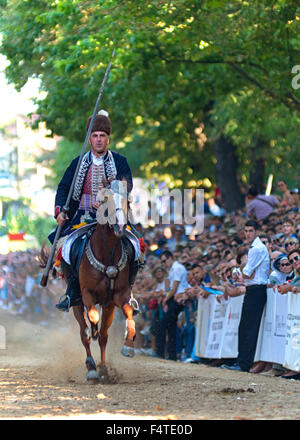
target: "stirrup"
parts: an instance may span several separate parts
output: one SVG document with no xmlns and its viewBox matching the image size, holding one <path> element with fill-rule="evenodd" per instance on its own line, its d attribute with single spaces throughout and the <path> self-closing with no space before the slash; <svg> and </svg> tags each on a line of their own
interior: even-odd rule
<svg viewBox="0 0 300 440">
<path fill-rule="evenodd" d="M 57 307 L 59 310 L 63 310 L 58 307 L 57 306 L 58 306 L 62 303 L 67 299 L 68 300 L 67 307 L 65 311 L 68 312 L 69 312 L 70 308 L 71 299 L 69 295 L 66 294 L 62 296 L 59 299 L 58 304 L 56 304 L 56 309 Z"/>
<path fill-rule="evenodd" d="M 134 298 L 132 292 L 131 295 L 131 299 L 130 297 L 128 304 L 129 302 L 129 304 L 133 309 L 133 315 L 135 315 L 139 313 L 140 312 L 139 305 L 136 299 Z"/>
</svg>

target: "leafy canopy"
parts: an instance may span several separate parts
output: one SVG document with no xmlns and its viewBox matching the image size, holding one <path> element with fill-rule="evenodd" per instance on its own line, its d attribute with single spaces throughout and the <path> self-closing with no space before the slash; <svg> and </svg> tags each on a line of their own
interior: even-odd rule
<svg viewBox="0 0 300 440">
<path fill-rule="evenodd" d="M 86 119 L 92 112 L 112 49 L 117 44 L 117 51 L 101 105 L 111 112 L 114 144 L 132 161 L 136 175 L 148 176 L 171 174 L 175 185 L 186 185 L 191 179 L 198 184 L 205 176 L 214 180 L 215 172 L 214 140 L 223 132 L 236 144 L 241 163 L 241 172 L 248 174 L 251 164 L 250 150 L 258 135 L 265 145 L 259 153 L 266 157 L 269 172 L 278 166 L 292 168 L 299 150 L 297 128 L 299 124 L 300 99 L 299 91 L 292 88 L 292 67 L 297 64 L 300 45 L 299 30 L 300 12 L 297 0 L 255 0 L 251 1 L 199 0 L 150 1 L 112 0 L 97 1 L 59 0 L 54 1 L 36 0 L 8 0 L 2 10 L 2 29 L 3 39 L 1 51 L 10 61 L 6 74 L 19 90 L 30 77 L 38 77 L 46 96 L 38 102 L 38 112 L 52 132 L 79 143 L 84 139 Z M 68 161 L 75 156 L 70 148 Z"/>
</svg>

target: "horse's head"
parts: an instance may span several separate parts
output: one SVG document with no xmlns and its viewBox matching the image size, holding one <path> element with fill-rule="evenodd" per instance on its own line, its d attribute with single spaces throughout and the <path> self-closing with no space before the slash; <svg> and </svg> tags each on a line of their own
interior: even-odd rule
<svg viewBox="0 0 300 440">
<path fill-rule="evenodd" d="M 97 211 L 97 219 L 98 223 L 102 224 L 106 224 L 108 223 L 113 230 L 115 235 L 120 238 L 123 236 L 127 222 L 127 213 L 128 209 L 127 196 L 127 182 L 118 180 L 112 180 L 109 185 L 107 184 L 98 192 L 97 199 L 100 203 L 100 205 Z"/>
</svg>

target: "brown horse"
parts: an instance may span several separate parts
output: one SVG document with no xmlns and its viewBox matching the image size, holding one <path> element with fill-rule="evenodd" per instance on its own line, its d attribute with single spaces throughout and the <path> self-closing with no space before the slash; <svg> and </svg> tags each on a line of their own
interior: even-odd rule
<svg viewBox="0 0 300 440">
<path fill-rule="evenodd" d="M 96 380 L 107 375 L 105 352 L 108 338 L 108 330 L 113 321 L 115 306 L 119 307 L 125 316 L 126 322 L 125 340 L 121 352 L 124 356 L 133 357 L 134 353 L 135 323 L 133 319 L 133 308 L 131 304 L 131 289 L 129 283 L 129 260 L 127 252 L 121 240 L 127 221 L 127 196 L 120 189 L 121 181 L 113 181 L 110 187 L 116 189 L 105 189 L 99 192 L 101 203 L 97 211 L 97 225 L 87 244 L 80 264 L 78 273 L 82 298 L 82 305 L 73 306 L 73 313 L 80 326 L 81 341 L 86 351 L 87 380 Z M 98 339 L 101 355 L 101 361 L 99 375 L 96 370 L 96 365 L 91 353 L 90 344 L 91 338 Z M 97 328 L 101 317 L 95 305 L 101 305 L 102 313 L 100 332 Z M 91 334 L 88 326 L 87 319 L 91 325 Z M 107 219 L 104 215 L 108 212 Z"/>
</svg>

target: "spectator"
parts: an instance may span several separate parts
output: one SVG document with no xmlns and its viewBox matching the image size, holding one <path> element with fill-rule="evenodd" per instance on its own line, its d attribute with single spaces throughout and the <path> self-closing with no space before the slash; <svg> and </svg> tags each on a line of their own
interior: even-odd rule
<svg viewBox="0 0 300 440">
<path fill-rule="evenodd" d="M 282 194 L 282 196 L 280 204 L 283 208 L 288 208 L 294 206 L 294 198 L 290 192 L 288 188 L 287 183 L 283 180 L 279 180 L 277 184 L 277 186 L 279 190 Z"/>
<path fill-rule="evenodd" d="M 157 346 L 156 352 L 158 356 L 164 358 L 165 356 L 166 332 L 168 332 L 168 355 L 170 360 L 177 361 L 176 350 L 176 336 L 177 320 L 179 313 L 183 310 L 183 306 L 175 300 L 177 294 L 184 291 L 189 286 L 187 280 L 187 271 L 183 265 L 177 261 L 174 261 L 173 254 L 169 251 L 164 251 L 161 256 L 161 263 L 169 272 L 170 289 L 167 295 L 163 300 L 162 304 L 165 309 L 165 314 L 159 322 L 156 340 Z"/>
<path fill-rule="evenodd" d="M 158 249 L 154 251 L 154 254 L 158 257 L 160 257 L 163 251 L 166 250 L 167 250 L 167 240 L 164 238 L 159 238 L 157 242 L 158 248 Z"/>
<path fill-rule="evenodd" d="M 274 285 L 278 285 L 284 283 L 289 280 L 293 279 L 294 275 L 291 264 L 290 263 L 288 259 L 287 255 L 282 254 L 275 258 L 275 259 L 272 264 L 272 271 L 269 277 L 268 286 L 269 287 L 273 287 Z"/>
<path fill-rule="evenodd" d="M 299 242 L 300 242 L 300 223 L 296 225 L 295 230 L 295 234 Z"/>
<path fill-rule="evenodd" d="M 272 271 L 269 278 L 268 287 L 274 287 L 290 280 L 294 277 L 292 266 L 288 259 L 287 255 L 281 254 L 272 262 Z M 273 369 L 275 376 L 282 375 L 285 370 L 282 366 L 278 364 L 274 364 L 271 362 L 260 361 L 249 371 L 252 373 L 265 373 Z M 267 305 L 268 308 L 268 302 Z"/>
<path fill-rule="evenodd" d="M 293 205 L 294 207 L 298 207 L 299 209 L 300 205 L 300 197 L 298 188 L 295 188 L 290 191 L 291 196 L 292 196 L 294 201 Z"/>
<path fill-rule="evenodd" d="M 152 271 L 152 283 L 148 293 L 144 292 L 143 298 L 146 305 L 145 312 L 146 318 L 144 321 L 144 328 L 139 332 L 144 336 L 144 340 L 143 347 L 139 349 L 141 353 L 152 356 L 155 355 L 155 345 L 156 327 L 159 320 L 160 312 L 160 303 L 162 299 L 166 294 L 167 286 L 165 282 L 166 278 L 166 274 L 165 270 L 158 266 Z M 150 343 L 150 347 L 148 346 Z"/>
<path fill-rule="evenodd" d="M 293 250 L 297 249 L 299 247 L 299 243 L 298 239 L 294 236 L 290 236 L 292 237 L 288 237 L 284 242 L 284 247 L 287 254 Z"/>
<path fill-rule="evenodd" d="M 260 238 L 262 243 L 266 246 L 269 253 L 270 254 L 272 250 L 271 247 L 271 242 L 272 244 L 270 236 L 267 234 L 260 234 Z"/>
<path fill-rule="evenodd" d="M 272 195 L 268 196 L 264 195 L 259 195 L 256 188 L 253 185 L 248 191 L 246 200 L 247 200 L 246 212 L 249 219 L 254 219 L 258 221 L 262 220 L 268 217 L 274 210 L 279 203 L 276 197 Z"/>
<path fill-rule="evenodd" d="M 246 292 L 244 298 L 239 327 L 238 336 L 238 355 L 237 362 L 231 366 L 225 366 L 225 368 L 240 371 L 249 371 L 253 363 L 256 347 L 260 323 L 262 315 L 266 302 L 266 291 L 270 267 L 270 257 L 267 249 L 258 236 L 258 224 L 253 220 L 249 220 L 245 225 L 245 236 L 250 248 L 248 253 L 247 262 L 242 270 L 243 276 L 246 286 Z"/>
<path fill-rule="evenodd" d="M 242 295 L 246 304 L 249 298 L 247 281 L 252 283 L 252 279 L 243 278 L 240 273 L 247 265 L 249 247 L 245 240 L 246 209 L 232 213 L 225 213 L 224 217 L 218 219 L 210 214 L 205 219 L 203 232 L 187 239 L 188 231 L 179 225 L 168 225 L 167 229 L 173 232 L 172 241 L 165 242 L 170 236 L 161 225 L 145 228 L 144 237 L 148 245 L 145 267 L 137 276 L 133 290 L 135 295 L 139 298 L 141 313 L 135 316 L 137 334 L 136 343 L 138 354 L 152 354 L 155 346 L 160 345 L 157 341 L 158 321 L 163 320 L 172 307 L 165 306 L 165 312 L 162 305 L 169 293 L 166 282 L 168 278 L 164 270 L 169 271 L 167 265 L 161 270 L 159 254 L 172 247 L 173 262 L 180 263 L 186 268 L 187 288 L 173 295 L 175 313 L 172 319 L 176 326 L 176 341 L 181 343 L 185 360 L 196 359 L 195 323 L 197 322 L 198 297 L 207 298 L 212 295 L 206 287 L 223 292 L 217 299 L 228 299 Z M 20 252 L 0 257 L 3 282 L 0 278 L 0 293 L 2 301 L 6 302 L 8 309 L 20 314 L 25 319 L 40 323 L 47 320 L 56 301 L 64 287 L 63 281 L 49 279 L 48 285 L 49 289 L 40 289 L 37 274 L 32 269 L 35 253 Z M 260 221 L 260 240 L 268 249 L 273 272 L 269 274 L 269 285 L 283 281 L 278 286 L 283 289 L 300 289 L 295 283 L 296 276 L 287 265 L 286 255 L 299 246 L 300 234 L 300 214 L 293 204 L 292 211 L 289 206 L 277 205 L 269 215 Z M 255 277 L 260 269 L 255 269 L 251 277 Z M 202 362 L 210 363 L 206 358 L 200 358 Z M 253 364 L 250 372 L 256 371 Z M 26 265 L 25 272 L 19 270 Z M 178 355 L 179 344 L 175 350 Z M 191 344 L 194 350 L 191 355 Z M 170 330 L 166 328 L 165 335 Z M 180 320 L 181 326 L 177 325 Z"/>
<path fill-rule="evenodd" d="M 176 226 L 172 228 L 172 235 L 170 239 L 168 241 L 168 248 L 171 252 L 175 251 L 178 245 L 185 247 L 187 242 L 184 229 L 181 225 L 177 225 Z"/>
<path fill-rule="evenodd" d="M 294 224 L 292 220 L 288 217 L 284 217 L 282 223 L 282 232 L 284 236 L 284 238 L 283 245 L 285 241 L 286 240 L 291 237 L 297 238 L 294 232 Z"/>
<path fill-rule="evenodd" d="M 5 277 L 5 272 L 3 271 L 1 271 L 0 276 L 0 307 L 4 309 L 6 309 L 8 306 L 8 288 L 7 281 Z"/>
<path fill-rule="evenodd" d="M 286 283 L 282 284 L 283 285 L 278 286 L 278 293 L 285 294 L 290 292 L 293 294 L 300 294 L 300 252 L 299 248 L 291 251 L 288 255 L 288 259 L 293 268 L 294 272 L 294 277 L 290 284 Z M 291 379 L 300 380 L 300 372 L 298 371 L 289 370 L 280 377 L 287 379 Z"/>
<path fill-rule="evenodd" d="M 294 276 L 290 284 L 286 283 L 282 284 L 278 287 L 278 291 L 282 294 L 284 294 L 290 292 L 295 293 L 295 294 L 300 292 L 300 252 L 299 247 L 298 249 L 292 250 L 288 255 L 288 259 L 293 268 L 294 274 Z M 290 287 L 293 286 L 292 288 Z"/>
</svg>

